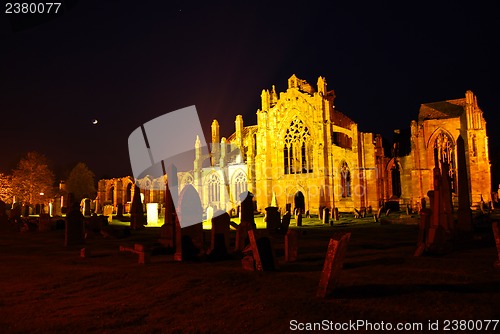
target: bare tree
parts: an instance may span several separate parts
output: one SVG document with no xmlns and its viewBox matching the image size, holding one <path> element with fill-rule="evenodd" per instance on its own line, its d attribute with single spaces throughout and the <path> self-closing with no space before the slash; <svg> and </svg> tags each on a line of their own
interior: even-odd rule
<svg viewBox="0 0 500 334">
<path fill-rule="evenodd" d="M 21 159 L 17 167 L 13 172 L 12 177 L 12 190 L 13 194 L 18 200 L 34 204 L 45 201 L 42 198 L 51 198 L 54 192 L 54 174 L 49 167 L 47 158 L 44 155 L 37 152 L 28 152 L 25 157 Z"/>
</svg>

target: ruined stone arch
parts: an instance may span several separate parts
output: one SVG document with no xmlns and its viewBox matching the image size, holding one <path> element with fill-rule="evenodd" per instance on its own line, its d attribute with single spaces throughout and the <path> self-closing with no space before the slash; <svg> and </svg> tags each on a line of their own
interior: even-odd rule
<svg viewBox="0 0 500 334">
<path fill-rule="evenodd" d="M 108 182 L 107 182 L 105 194 L 105 203 L 107 203 L 113 205 L 114 205 L 115 197 L 115 188 L 116 190 L 115 182 L 116 181 L 112 180 Z"/>
<path fill-rule="evenodd" d="M 388 163 L 386 167 L 389 194 L 388 195 L 389 198 L 401 198 L 402 194 L 402 179 L 403 171 L 401 163 L 394 158 L 392 158 Z"/>
<path fill-rule="evenodd" d="M 125 203 L 132 202 L 132 189 L 134 185 L 134 183 L 130 181 L 124 185 L 124 189 L 125 193 L 124 200 Z"/>
</svg>

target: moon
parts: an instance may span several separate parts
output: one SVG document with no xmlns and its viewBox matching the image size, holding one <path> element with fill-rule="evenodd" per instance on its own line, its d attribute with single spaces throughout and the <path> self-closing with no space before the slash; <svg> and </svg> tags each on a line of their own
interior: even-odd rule
<svg viewBox="0 0 500 334">
<path fill-rule="evenodd" d="M 98 120 L 97 119 L 93 119 L 92 122 L 93 125 L 97 125 L 98 124 Z"/>
</svg>

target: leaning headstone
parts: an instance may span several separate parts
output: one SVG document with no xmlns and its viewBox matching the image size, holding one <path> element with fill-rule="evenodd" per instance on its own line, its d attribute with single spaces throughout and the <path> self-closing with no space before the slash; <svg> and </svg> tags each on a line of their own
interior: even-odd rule
<svg viewBox="0 0 500 334">
<path fill-rule="evenodd" d="M 245 248 L 249 229 L 248 224 L 240 223 L 237 227 L 235 239 L 235 247 L 234 251 L 236 252 L 241 251 Z"/>
<path fill-rule="evenodd" d="M 297 260 L 298 254 L 298 236 L 296 232 L 292 230 L 289 230 L 285 236 L 285 262 L 294 262 Z"/>
<path fill-rule="evenodd" d="M 84 219 L 83 215 L 79 210 L 79 203 L 74 203 L 72 210 L 68 213 L 66 217 L 65 232 L 65 247 L 82 246 L 85 242 L 84 237 L 85 233 L 84 226 Z"/>
<path fill-rule="evenodd" d="M 242 265 L 244 269 L 251 269 L 247 266 L 253 261 L 248 257 L 252 256 L 255 270 L 260 271 L 266 271 L 275 270 L 276 267 L 275 262 L 274 252 L 272 247 L 271 240 L 267 237 L 263 237 L 256 239 L 255 234 L 253 229 L 248 231 L 248 235 L 250 243 L 248 247 L 244 250 L 245 256 L 242 261 Z"/>
<path fill-rule="evenodd" d="M 361 214 L 355 207 L 354 210 L 354 217 L 355 219 L 360 218 L 361 218 Z"/>
<path fill-rule="evenodd" d="M 377 214 L 377 218 L 378 220 L 381 216 L 382 210 L 383 210 L 383 206 L 382 206 L 378 209 Z"/>
<path fill-rule="evenodd" d="M 282 234 L 286 234 L 288 232 L 291 218 L 291 214 L 288 210 L 282 218 L 281 227 L 280 231 L 281 229 Z"/>
<path fill-rule="evenodd" d="M 330 209 L 327 207 L 323 209 L 323 224 L 327 225 L 328 223 L 329 225 L 330 215 Z"/>
<path fill-rule="evenodd" d="M 496 221 L 492 223 L 492 228 L 495 240 L 498 256 L 498 261 L 497 259 L 494 264 L 498 269 L 500 266 L 500 230 L 499 223 Z"/>
<path fill-rule="evenodd" d="M 317 296 L 323 298 L 331 294 L 339 280 L 339 277 L 343 264 L 347 247 L 350 239 L 351 233 L 349 232 L 344 234 L 332 237 L 330 240 L 327 253 L 324 264 L 317 292 Z"/>
</svg>

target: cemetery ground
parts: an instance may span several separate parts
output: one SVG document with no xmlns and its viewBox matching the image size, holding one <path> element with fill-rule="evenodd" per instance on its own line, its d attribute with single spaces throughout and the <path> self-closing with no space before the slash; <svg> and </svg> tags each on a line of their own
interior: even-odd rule
<svg viewBox="0 0 500 334">
<path fill-rule="evenodd" d="M 362 320 L 374 323 L 422 323 L 425 332 L 429 322 L 439 321 L 439 330 L 432 333 L 442 332 L 445 320 L 475 320 L 500 319 L 500 271 L 492 265 L 498 257 L 490 225 L 479 226 L 470 239 L 459 242 L 445 255 L 414 257 L 418 232 L 418 217 L 402 219 L 395 213 L 379 223 L 374 223 L 372 218 L 356 219 L 345 217 L 332 227 L 322 225 L 317 218 L 305 219 L 302 227 L 291 226 L 299 235 L 299 256 L 297 262 L 285 263 L 283 238 L 272 240 L 279 266 L 275 272 L 244 271 L 238 258 L 222 261 L 174 262 L 172 255 L 154 251 L 148 264 L 138 264 L 136 253 L 118 251 L 120 246 L 134 247 L 135 243 L 154 246 L 159 236 L 159 228 L 149 228 L 132 232 L 128 238 L 117 238 L 89 235 L 85 247 L 91 250 L 91 257 L 80 257 L 80 248 L 64 248 L 64 231 L 36 232 L 0 232 L 0 315 L 0 333 L 7 333 L 259 333 L 273 333 L 290 332 L 290 321 L 309 323 L 327 320 L 336 323 Z M 330 237 L 334 232 L 352 232 L 338 286 L 329 298 L 317 298 L 316 293 Z M 205 230 L 206 247 L 210 242 L 210 231 Z M 112 225 L 114 229 L 124 229 L 119 225 Z M 361 328 L 353 332 L 366 332 Z M 481 333 L 494 332 L 490 329 Z"/>
</svg>

